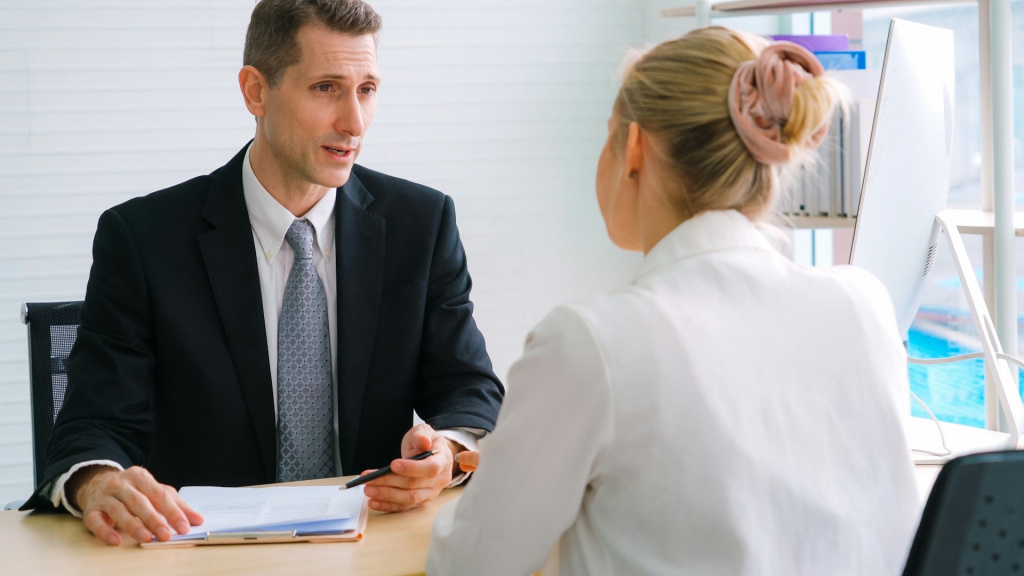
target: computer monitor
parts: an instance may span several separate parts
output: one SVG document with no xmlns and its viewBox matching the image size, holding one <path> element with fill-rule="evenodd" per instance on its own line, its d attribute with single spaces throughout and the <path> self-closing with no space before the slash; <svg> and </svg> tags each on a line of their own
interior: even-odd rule
<svg viewBox="0 0 1024 576">
<path fill-rule="evenodd" d="M 879 87 L 854 236 L 851 263 L 871 272 L 885 284 L 893 300 L 900 332 L 904 341 L 919 306 L 926 276 L 930 270 L 938 238 L 935 216 L 946 208 L 949 187 L 954 77 L 953 35 L 951 31 L 897 19 L 892 19 Z"/>
<path fill-rule="evenodd" d="M 980 344 L 995 384 L 1001 411 L 1009 432 L 998 432 L 943 423 L 946 440 L 952 454 L 934 458 L 943 451 L 941 438 L 930 420 L 908 418 L 907 435 L 917 461 L 941 461 L 953 455 L 996 449 L 1016 448 L 1024 421 L 1024 405 L 1005 361 L 999 359 L 1001 347 L 958 231 L 945 214 L 949 187 L 954 77 L 953 34 L 947 30 L 893 18 L 890 28 L 879 88 L 850 262 L 871 272 L 883 282 L 892 297 L 901 336 L 906 340 L 937 250 L 939 233 L 944 231 L 980 336 Z"/>
</svg>

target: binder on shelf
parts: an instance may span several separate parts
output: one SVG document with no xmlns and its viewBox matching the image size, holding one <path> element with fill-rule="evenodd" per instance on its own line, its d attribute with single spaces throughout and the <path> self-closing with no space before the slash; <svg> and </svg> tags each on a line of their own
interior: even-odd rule
<svg viewBox="0 0 1024 576">
<path fill-rule="evenodd" d="M 835 136 L 828 141 L 830 145 L 828 151 L 829 161 L 828 165 L 829 187 L 829 207 L 828 216 L 833 217 L 846 216 L 842 213 L 843 177 L 844 179 L 842 136 L 844 114 L 840 113 L 834 116 L 830 130 Z"/>
<path fill-rule="evenodd" d="M 828 135 L 815 154 L 797 170 L 789 181 L 786 199 L 781 205 L 782 212 L 790 216 L 853 218 L 857 215 L 865 165 L 872 126 L 880 72 L 864 70 L 835 70 L 827 73 L 847 87 L 849 96 L 846 105 L 837 109 L 831 121 Z"/>
<path fill-rule="evenodd" d="M 831 150 L 833 147 L 833 138 L 827 138 L 825 144 L 818 149 L 818 158 L 813 167 L 814 177 L 814 188 L 812 189 L 817 198 L 816 210 L 811 216 L 828 216 L 832 210 L 831 203 L 831 177 L 830 173 L 831 165 Z"/>
<path fill-rule="evenodd" d="M 816 190 L 816 184 L 818 173 L 816 168 L 817 164 L 813 162 L 807 162 L 802 166 L 803 174 L 802 183 L 804 202 L 804 207 L 803 214 L 807 216 L 813 216 L 817 214 L 818 206 L 818 196 Z"/>
<path fill-rule="evenodd" d="M 849 100 L 840 135 L 843 157 L 842 213 L 848 217 L 855 217 L 858 212 L 866 160 L 869 146 L 880 77 L 880 70 L 836 70 L 828 74 L 843 83 L 849 91 Z"/>
</svg>

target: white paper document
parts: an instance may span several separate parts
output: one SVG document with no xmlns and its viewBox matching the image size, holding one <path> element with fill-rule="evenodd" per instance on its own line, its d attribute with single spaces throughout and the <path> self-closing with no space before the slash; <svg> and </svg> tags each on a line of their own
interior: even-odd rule
<svg viewBox="0 0 1024 576">
<path fill-rule="evenodd" d="M 203 487 L 191 486 L 180 489 L 179 494 L 192 508 L 205 518 L 202 525 L 192 527 L 188 535 L 172 535 L 172 540 L 204 539 L 210 533 L 226 533 L 294 531 L 298 536 L 311 535 L 336 534 L 357 529 L 365 496 L 362 487 L 340 491 L 337 486 L 304 486 L 249 488 Z"/>
</svg>

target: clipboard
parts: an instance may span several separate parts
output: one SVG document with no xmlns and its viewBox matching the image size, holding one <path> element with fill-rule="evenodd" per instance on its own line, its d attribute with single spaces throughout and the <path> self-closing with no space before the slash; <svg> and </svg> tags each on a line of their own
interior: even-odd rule
<svg viewBox="0 0 1024 576">
<path fill-rule="evenodd" d="M 157 541 L 139 543 L 139 547 L 145 549 L 163 549 L 186 548 L 202 546 L 249 544 L 269 544 L 307 542 L 318 543 L 341 542 L 355 542 L 363 539 L 368 519 L 368 499 L 364 499 L 362 505 L 356 528 L 334 533 L 313 532 L 305 532 L 300 529 L 286 530 L 256 530 L 236 532 L 228 531 L 207 532 L 204 537 L 182 540 Z"/>
<path fill-rule="evenodd" d="M 360 541 L 365 531 L 369 513 L 368 500 L 361 488 L 340 492 L 336 486 L 275 486 L 247 488 L 189 486 L 181 489 L 178 494 L 205 518 L 204 525 L 195 527 L 187 534 L 173 536 L 168 542 L 155 540 L 138 544 L 144 549 L 179 548 L 216 545 L 309 542 L 333 542 Z"/>
</svg>

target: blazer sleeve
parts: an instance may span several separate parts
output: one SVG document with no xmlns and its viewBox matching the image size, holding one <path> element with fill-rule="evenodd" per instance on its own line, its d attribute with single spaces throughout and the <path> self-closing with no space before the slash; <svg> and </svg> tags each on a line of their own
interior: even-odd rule
<svg viewBox="0 0 1024 576">
<path fill-rule="evenodd" d="M 93 260 L 77 338 L 67 363 L 68 384 L 64 405 L 57 417 L 47 449 L 47 463 L 41 488 L 79 462 L 91 460 L 112 460 L 125 467 L 140 464 L 153 433 L 151 402 L 154 380 L 153 328 L 146 285 L 136 244 L 128 227 L 117 211 L 109 210 L 101 214 L 93 246 Z"/>
<path fill-rule="evenodd" d="M 509 371 L 509 393 L 494 432 L 480 441 L 481 463 L 461 497 L 442 508 L 434 522 L 426 569 L 428 574 L 463 574 L 514 575 L 531 574 L 541 569 L 554 544 L 577 521 L 586 492 L 598 483 L 615 425 L 608 372 L 601 349 L 580 312 L 565 306 L 555 309 L 530 333 L 523 355 Z"/>
<path fill-rule="evenodd" d="M 505 390 L 494 373 L 483 338 L 473 318 L 473 304 L 470 299 L 472 283 L 468 269 L 466 256 L 456 225 L 454 203 L 445 195 L 429 272 L 418 376 L 416 411 L 428 423 L 436 429 L 463 427 L 493 430 Z"/>
</svg>

